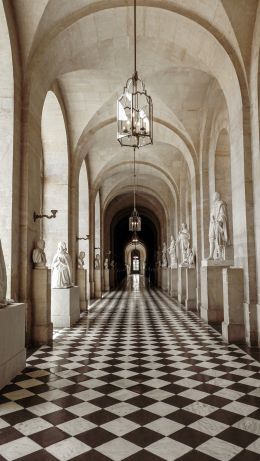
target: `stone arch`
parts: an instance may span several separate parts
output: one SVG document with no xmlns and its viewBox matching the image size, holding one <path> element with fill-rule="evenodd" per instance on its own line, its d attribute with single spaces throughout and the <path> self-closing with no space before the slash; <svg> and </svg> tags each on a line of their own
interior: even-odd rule
<svg viewBox="0 0 260 461">
<path fill-rule="evenodd" d="M 12 283 L 12 273 L 13 233 L 12 229 L 13 209 L 13 194 L 14 188 L 13 179 L 14 157 L 14 74 L 12 52 L 7 21 L 2 1 L 0 7 L 0 60 L 1 64 L 0 69 L 0 144 L 0 196 L 1 200 L 0 213 L 0 234 L 6 267 L 7 275 L 7 297 L 13 296 Z"/>
<path fill-rule="evenodd" d="M 68 185 L 69 179 L 67 134 L 62 110 L 59 102 L 54 92 L 49 91 L 46 96 L 45 102 L 43 107 L 41 129 L 43 152 L 43 179 L 42 202 L 42 210 L 43 214 L 50 214 L 50 210 L 54 209 L 58 210 L 56 219 L 43 219 L 41 222 L 41 229 L 42 237 L 46 242 L 46 250 L 47 264 L 50 266 L 53 257 L 56 251 L 57 243 L 64 240 L 68 246 L 68 236 L 69 232 L 68 219 L 69 195 Z"/>
</svg>

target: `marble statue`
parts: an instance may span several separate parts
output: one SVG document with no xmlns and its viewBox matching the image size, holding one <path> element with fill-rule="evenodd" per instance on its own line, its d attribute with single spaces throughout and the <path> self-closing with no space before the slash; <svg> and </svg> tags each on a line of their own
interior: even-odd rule
<svg viewBox="0 0 260 461">
<path fill-rule="evenodd" d="M 52 276 L 51 287 L 59 289 L 68 288 L 73 286 L 72 281 L 72 267 L 70 255 L 68 254 L 66 244 L 65 242 L 59 242 L 58 244 L 57 251 L 53 259 L 52 264 Z"/>
<path fill-rule="evenodd" d="M 45 249 L 45 241 L 41 239 L 39 239 L 36 243 L 36 245 L 33 251 L 32 255 L 32 259 L 34 264 L 34 268 L 37 269 L 42 269 L 46 268 L 46 257 L 44 249 Z"/>
<path fill-rule="evenodd" d="M 85 253 L 84 251 L 80 251 L 78 258 L 78 269 L 83 269 L 84 267 L 84 263 Z"/>
<path fill-rule="evenodd" d="M 112 260 L 110 265 L 111 267 L 111 269 L 115 269 L 115 262 L 116 261 Z"/>
<path fill-rule="evenodd" d="M 1 239 L 0 241 L 0 307 L 3 307 L 7 305 L 6 295 L 7 289 L 7 281 L 6 268 L 2 248 Z"/>
<path fill-rule="evenodd" d="M 190 234 L 187 225 L 188 224 L 182 223 L 181 228 L 178 235 L 177 240 L 178 244 L 179 242 L 181 253 L 181 265 L 188 265 L 188 252 L 190 245 Z"/>
<path fill-rule="evenodd" d="M 217 192 L 215 192 L 212 206 L 210 214 L 209 237 L 210 249 L 210 253 L 207 259 L 210 260 L 218 260 L 220 261 L 225 259 L 225 247 L 228 243 L 229 240 L 227 208 L 226 203 L 220 199 L 220 194 Z"/>
<path fill-rule="evenodd" d="M 95 269 L 100 269 L 100 256 L 98 253 L 95 258 L 94 265 Z"/>
<path fill-rule="evenodd" d="M 105 258 L 104 264 L 104 268 L 105 270 L 109 270 L 109 265 L 108 258 Z"/>
<path fill-rule="evenodd" d="M 166 267 L 168 266 L 167 259 L 167 249 L 165 241 L 163 244 L 162 255 L 162 267 Z"/>
<path fill-rule="evenodd" d="M 157 250 L 156 259 L 156 265 L 157 267 L 161 267 L 161 251 L 159 250 Z"/>
<path fill-rule="evenodd" d="M 176 248 L 176 243 L 173 236 L 171 236 L 171 240 L 170 245 L 168 249 L 168 252 L 170 256 L 170 268 L 176 268 L 177 263 Z"/>
</svg>

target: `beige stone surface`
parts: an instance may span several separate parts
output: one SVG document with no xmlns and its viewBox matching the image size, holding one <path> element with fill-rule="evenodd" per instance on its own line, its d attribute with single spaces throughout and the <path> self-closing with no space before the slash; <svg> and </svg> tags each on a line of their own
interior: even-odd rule
<svg viewBox="0 0 260 461">
<path fill-rule="evenodd" d="M 4 308 L 0 309 L 0 389 L 10 382 L 11 380 L 25 368 L 26 362 L 25 335 L 25 327 L 26 305 L 21 303 L 11 305 Z"/>
<path fill-rule="evenodd" d="M 67 327 L 71 326 L 79 320 L 80 316 L 80 291 L 78 286 L 74 286 L 70 288 L 58 289 L 51 289 L 51 319 L 54 327 L 60 328 Z"/>
<path fill-rule="evenodd" d="M 86 311 L 88 303 L 88 294 L 87 285 L 88 287 L 87 280 L 87 270 L 85 269 L 79 269 L 78 267 L 77 272 L 77 284 L 79 288 L 80 294 L 80 310 L 82 311 Z"/>
</svg>

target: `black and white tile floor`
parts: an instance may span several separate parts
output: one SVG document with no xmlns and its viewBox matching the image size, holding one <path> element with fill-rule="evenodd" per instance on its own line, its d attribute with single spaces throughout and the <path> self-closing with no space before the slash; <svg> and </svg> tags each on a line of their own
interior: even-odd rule
<svg viewBox="0 0 260 461">
<path fill-rule="evenodd" d="M 201 321 L 194 314 L 184 312 L 159 291 L 138 290 L 138 280 L 135 280 L 131 289 L 110 294 L 102 300 L 75 327 L 63 329 L 57 336 L 52 347 L 43 346 L 29 357 L 26 370 L 0 392 L 0 461 L 65 461 L 69 460 L 78 461 L 174 461 L 260 461 L 260 396 L 259 363 L 236 346 L 228 346 L 223 343 L 219 334 Z"/>
</svg>

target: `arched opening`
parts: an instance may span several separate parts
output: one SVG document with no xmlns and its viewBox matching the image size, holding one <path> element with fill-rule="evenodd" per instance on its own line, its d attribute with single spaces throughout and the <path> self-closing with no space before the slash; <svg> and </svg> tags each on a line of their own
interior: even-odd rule
<svg viewBox="0 0 260 461">
<path fill-rule="evenodd" d="M 85 160 L 81 167 L 79 177 L 79 204 L 78 227 L 78 253 L 83 251 L 85 254 L 85 258 L 84 265 L 87 270 L 89 270 L 89 190 L 87 170 Z"/>
<path fill-rule="evenodd" d="M 146 249 L 145 245 L 141 242 L 139 241 L 138 243 L 134 244 L 131 242 L 126 246 L 125 251 L 125 261 L 126 271 L 127 275 L 130 275 L 134 273 L 137 273 L 141 275 L 147 275 L 146 272 Z M 135 263 L 133 262 L 136 261 Z"/>
<path fill-rule="evenodd" d="M 229 139 L 229 135 L 226 129 L 222 129 L 218 137 L 215 154 L 215 191 L 219 192 L 221 196 L 221 199 L 225 201 L 227 205 L 228 216 L 229 230 L 229 238 L 232 243 L 233 230 L 232 223 L 232 196 L 231 173 L 230 144 Z M 233 259 L 234 255 L 233 252 L 233 248 L 232 244 L 231 245 L 226 248 L 226 259 Z M 214 184 L 214 181 L 211 183 Z M 213 192 L 211 196 L 212 198 Z"/>
<path fill-rule="evenodd" d="M 63 114 L 58 99 L 52 91 L 48 91 L 43 108 L 41 128 L 43 152 L 42 173 L 42 213 L 50 216 L 50 210 L 58 210 L 56 219 L 44 219 L 40 222 L 42 226 L 41 231 L 42 237 L 46 243 L 46 252 L 47 264 L 50 265 L 59 241 L 64 241 L 68 246 L 68 154 L 67 137 Z"/>
<path fill-rule="evenodd" d="M 18 279 L 17 274 L 12 271 L 12 249 L 13 245 L 12 232 L 13 208 L 13 198 L 15 194 L 13 190 L 13 171 L 14 149 L 14 81 L 12 55 L 9 32 L 3 4 L 1 1 L 0 8 L 0 60 L 1 64 L 0 71 L 0 160 L 0 198 L 1 203 L 0 210 L 0 219 L 1 239 L 7 274 L 7 297 L 17 296 L 12 287 L 12 280 Z"/>
</svg>

